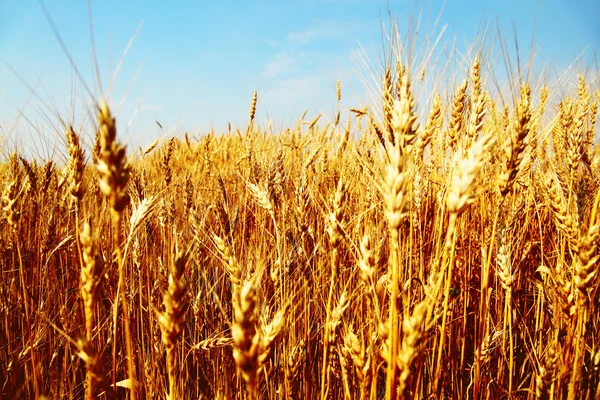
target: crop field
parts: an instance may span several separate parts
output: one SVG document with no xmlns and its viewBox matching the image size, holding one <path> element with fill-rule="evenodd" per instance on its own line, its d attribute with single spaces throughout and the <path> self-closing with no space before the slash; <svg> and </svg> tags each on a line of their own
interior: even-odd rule
<svg viewBox="0 0 600 400">
<path fill-rule="evenodd" d="M 433 59 L 393 41 L 374 76 L 374 101 L 341 110 L 344 86 L 337 81 L 337 113 L 307 118 L 307 112 L 292 126 L 276 129 L 255 118 L 261 92 L 248 94 L 250 109 L 248 125 L 197 136 L 183 132 L 158 140 L 144 150 L 123 144 L 110 100 L 99 96 L 88 105 L 95 119 L 85 133 L 66 123 L 57 130 L 66 143 L 55 160 L 38 159 L 6 148 L 0 170 L 0 322 L 0 398 L 334 399 L 600 399 L 599 241 L 600 237 L 600 150 L 595 139 L 600 97 L 600 76 L 596 69 L 571 67 L 560 79 L 539 79 L 516 68 L 503 83 L 493 79 L 498 64 L 491 51 L 475 46 L 469 54 L 454 55 L 452 67 L 436 66 L 453 77 L 445 84 L 430 74 Z"/>
</svg>

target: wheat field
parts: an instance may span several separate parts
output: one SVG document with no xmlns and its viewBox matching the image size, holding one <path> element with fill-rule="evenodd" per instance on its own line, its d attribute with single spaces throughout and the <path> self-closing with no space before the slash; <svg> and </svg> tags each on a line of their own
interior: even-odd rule
<svg viewBox="0 0 600 400">
<path fill-rule="evenodd" d="M 83 133 L 66 124 L 60 134 L 65 138 L 64 161 L 32 159 L 13 151 L 1 163 L 0 298 L 0 397 L 7 398 L 332 399 L 505 399 L 600 399 L 600 333 L 598 269 L 600 154 L 595 138 L 600 90 L 598 73 L 572 70 L 558 84 L 529 79 L 515 72 L 499 93 L 491 78 L 495 61 L 484 50 L 459 60 L 451 83 L 425 92 L 428 70 L 397 49 L 381 64 L 376 101 L 309 120 L 304 113 L 292 127 L 275 131 L 255 118 L 261 93 L 253 93 L 247 127 L 195 137 L 186 133 L 159 140 L 143 151 L 124 146 L 108 101 L 94 100 L 93 145 L 84 146 Z M 338 80 L 337 101 L 339 106 L 343 88 Z"/>
</svg>

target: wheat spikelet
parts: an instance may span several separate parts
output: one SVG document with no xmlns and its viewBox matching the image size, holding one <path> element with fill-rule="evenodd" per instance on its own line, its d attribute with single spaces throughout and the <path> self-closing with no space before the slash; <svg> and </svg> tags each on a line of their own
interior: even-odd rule
<svg viewBox="0 0 600 400">
<path fill-rule="evenodd" d="M 185 295 L 188 285 L 183 275 L 188 261 L 188 255 L 189 249 L 178 253 L 173 262 L 169 264 L 169 277 L 168 288 L 163 296 L 164 312 L 158 313 L 158 322 L 160 326 L 162 334 L 162 341 L 166 349 L 167 355 L 167 367 L 169 379 L 169 399 L 180 398 L 177 388 L 176 359 L 175 344 L 182 333 L 185 309 Z"/>
<path fill-rule="evenodd" d="M 343 232 L 342 228 L 344 207 L 347 199 L 347 190 L 342 180 L 340 178 L 333 201 L 333 212 L 329 215 L 328 226 L 328 235 L 331 246 L 334 251 L 339 248 L 340 242 L 343 236 Z"/>
<path fill-rule="evenodd" d="M 336 113 L 334 121 L 333 126 L 336 127 L 339 125 L 341 116 L 341 112 L 338 110 Z"/>
<path fill-rule="evenodd" d="M 267 178 L 268 197 L 272 203 L 274 208 L 279 209 L 281 205 L 281 199 L 283 195 L 286 176 L 284 158 L 284 153 L 280 148 L 275 158 L 271 164 Z M 272 216 L 274 220 L 274 214 Z"/>
<path fill-rule="evenodd" d="M 115 120 L 112 116 L 106 103 L 103 103 L 98 116 L 99 128 L 98 134 L 100 146 L 99 158 L 97 168 L 100 175 L 100 190 L 108 199 L 112 214 L 114 218 L 122 212 L 129 203 L 129 196 L 126 190 L 130 170 L 127 165 L 125 155 L 126 149 L 116 141 L 116 129 Z"/>
<path fill-rule="evenodd" d="M 415 105 L 415 101 L 412 95 L 410 84 L 410 77 L 408 73 L 404 73 L 402 77 L 401 83 L 398 94 L 399 100 L 394 100 L 391 112 L 391 119 L 390 123 L 393 130 L 394 140 L 392 143 L 399 147 L 403 153 L 410 154 L 412 147 L 417 137 L 417 115 L 414 109 Z"/>
<path fill-rule="evenodd" d="M 347 302 L 347 297 L 346 292 L 343 292 L 338 301 L 336 306 L 331 313 L 331 317 L 329 321 L 329 325 L 330 341 L 334 344 L 338 336 L 343 314 L 349 305 Z"/>
<path fill-rule="evenodd" d="M 385 182 L 383 188 L 384 192 L 385 212 L 390 231 L 390 249 L 388 273 L 391 278 L 391 292 L 387 333 L 389 343 L 387 353 L 392 356 L 387 359 L 387 368 L 386 391 L 388 397 L 396 392 L 397 382 L 397 368 L 391 357 L 397 353 L 399 344 L 398 315 L 396 300 L 398 296 L 398 289 L 400 278 L 399 242 L 401 225 L 406 218 L 409 203 L 407 199 L 408 179 L 410 172 L 408 168 L 408 158 L 411 153 L 413 143 L 416 138 L 416 114 L 413 109 L 414 100 L 410 91 L 409 74 L 404 72 L 400 84 L 398 96 L 401 100 L 395 100 L 392 112 L 393 116 L 391 121 L 394 135 L 394 145 L 388 148 L 388 162 L 386 166 Z"/>
<path fill-rule="evenodd" d="M 585 164 L 589 166 L 591 158 L 590 152 L 591 152 L 594 141 L 594 136 L 595 124 L 597 115 L 599 99 L 597 95 L 594 100 L 594 96 L 588 92 L 587 85 L 583 76 L 579 75 L 578 95 L 579 99 L 580 120 L 578 126 L 578 138 L 581 143 L 581 159 Z"/>
<path fill-rule="evenodd" d="M 95 254 L 94 244 L 91 231 L 91 227 L 89 223 L 85 222 L 81 230 L 79 239 L 82 247 L 81 286 L 80 292 L 84 303 L 84 307 L 86 326 L 86 338 L 82 345 L 80 352 L 80 356 L 86 364 L 86 399 L 92 399 L 97 394 L 96 383 L 100 380 L 99 371 L 100 366 L 97 363 L 97 357 L 94 351 L 92 343 L 92 334 L 94 326 L 94 316 L 95 304 L 97 300 L 97 294 L 100 283 L 103 270 L 103 263 L 101 258 Z"/>
<path fill-rule="evenodd" d="M 288 375 L 288 379 L 292 379 L 296 376 L 298 372 L 300 367 L 304 361 L 306 354 L 306 343 L 303 338 L 298 344 L 293 347 L 288 356 L 286 370 L 289 374 Z"/>
<path fill-rule="evenodd" d="M 157 146 L 159 142 L 159 138 L 156 138 L 149 146 L 148 145 L 144 151 L 143 150 L 142 156 L 145 156 L 152 152 Z"/>
<path fill-rule="evenodd" d="M 572 100 L 568 97 L 558 103 L 558 114 L 551 132 L 554 151 L 556 152 L 558 157 L 566 157 L 567 145 L 566 139 L 568 130 L 572 123 L 573 117 L 573 107 Z"/>
<path fill-rule="evenodd" d="M 293 394 L 294 385 L 294 381 L 299 374 L 300 368 L 305 363 L 306 357 L 306 342 L 303 338 L 295 345 L 289 351 L 284 359 L 284 380 L 285 396 L 286 400 L 290 400 L 294 398 Z"/>
<path fill-rule="evenodd" d="M 396 357 L 392 356 L 389 362 L 396 361 L 399 371 L 398 384 L 397 389 L 398 393 L 403 393 L 407 388 L 408 380 L 411 375 L 411 371 L 414 360 L 418 356 L 420 349 L 419 349 L 425 338 L 425 334 L 430 328 L 431 322 L 428 317 L 429 309 L 428 299 L 426 299 L 415 306 L 411 314 L 405 314 L 402 324 L 402 334 L 403 332 L 402 342 Z"/>
<path fill-rule="evenodd" d="M 99 110 L 98 119 L 99 126 L 97 136 L 99 138 L 100 150 L 97 166 L 100 175 L 99 188 L 106 198 L 110 207 L 111 217 L 114 225 L 113 230 L 113 238 L 119 275 L 117 297 L 113 311 L 113 335 L 116 336 L 117 317 L 118 307 L 120 297 L 123 310 L 125 337 L 127 352 L 127 363 L 131 394 L 134 399 L 136 395 L 136 385 L 133 355 L 133 348 L 130 330 L 128 305 L 125 292 L 124 264 L 121 247 L 121 237 L 120 228 L 123 210 L 129 205 L 130 198 L 127 192 L 127 185 L 129 178 L 130 169 L 126 161 L 126 149 L 116 141 L 116 123 L 110 112 L 107 103 L 103 102 Z M 113 344 L 113 385 L 116 384 L 116 344 Z"/>
<path fill-rule="evenodd" d="M 572 112 L 572 122 L 568 125 L 564 126 L 565 141 L 567 144 L 567 153 L 569 160 L 569 165 L 571 172 L 571 176 L 574 176 L 576 170 L 579 166 L 585 152 L 584 145 L 584 141 L 586 133 L 584 130 L 584 124 L 586 116 L 587 105 L 581 102 L 573 106 L 574 110 Z"/>
<path fill-rule="evenodd" d="M 54 174 L 54 163 L 51 161 L 47 161 L 44 165 L 42 172 L 42 177 L 43 177 L 41 185 L 41 194 L 44 195 L 47 193 Z"/>
<path fill-rule="evenodd" d="M 481 79 L 481 67 L 479 57 L 476 57 L 471 70 L 470 76 L 472 85 L 471 92 L 471 101 L 468 125 L 466 130 L 469 141 L 473 141 L 480 131 L 483 125 L 483 121 L 485 114 L 485 97 L 482 92 Z"/>
<path fill-rule="evenodd" d="M 463 130 L 465 109 L 465 104 L 468 84 L 468 80 L 465 79 L 456 91 L 452 107 L 450 123 L 448 134 L 449 134 L 449 146 L 452 150 L 456 150 L 456 148 Z"/>
<path fill-rule="evenodd" d="M 435 97 L 432 108 L 429 114 L 424 128 L 418 138 L 417 144 L 418 152 L 416 159 L 420 159 L 425 149 L 435 135 L 438 130 L 441 130 L 443 123 L 443 119 L 441 97 L 439 93 Z"/>
<path fill-rule="evenodd" d="M 492 358 L 493 353 L 498 341 L 501 339 L 505 332 L 501 330 L 497 330 L 492 333 L 487 333 L 483 339 L 479 348 L 475 349 L 475 356 L 478 362 L 481 369 L 488 372 L 490 366 L 489 365 Z"/>
<path fill-rule="evenodd" d="M 239 371 L 246 384 L 246 388 L 250 398 L 254 398 L 256 394 L 259 364 L 258 363 L 258 357 L 261 343 L 261 335 L 256 331 L 257 315 L 257 309 L 256 282 L 252 280 L 244 282 L 239 291 L 239 293 L 235 293 L 234 302 L 234 320 L 231 328 L 231 332 L 234 344 L 233 356 Z"/>
<path fill-rule="evenodd" d="M 360 398 L 364 399 L 368 398 L 368 389 L 371 383 L 371 358 L 369 353 L 365 347 L 360 341 L 357 335 L 348 326 L 343 337 L 344 344 L 343 349 L 345 353 L 349 356 L 353 363 L 359 383 L 360 391 Z"/>
<path fill-rule="evenodd" d="M 371 285 L 374 289 L 375 281 L 375 276 L 374 259 L 372 251 L 371 244 L 370 236 L 367 234 L 365 234 L 362 239 L 360 243 L 360 250 L 361 258 L 359 259 L 360 277 L 364 284 L 371 288 Z"/>
<path fill-rule="evenodd" d="M 192 214 L 188 214 L 193 210 L 194 204 L 194 185 L 190 174 L 187 174 L 185 178 L 184 204 L 185 209 L 187 216 Z"/>
<path fill-rule="evenodd" d="M 233 344 L 232 338 L 228 337 L 212 337 L 201 341 L 191 347 L 191 350 L 198 350 L 200 349 L 205 351 L 209 351 L 213 349 L 221 347 L 230 346 Z"/>
<path fill-rule="evenodd" d="M 401 91 L 402 81 L 406 73 L 406 69 L 404 65 L 400 59 L 399 58 L 396 60 L 395 67 L 395 83 L 396 81 L 395 89 L 395 93 L 398 98 L 399 98 L 399 94 Z"/>
<path fill-rule="evenodd" d="M 338 158 L 342 157 L 342 155 L 348 143 L 350 137 L 351 127 L 351 119 L 349 115 L 348 118 L 346 126 L 344 130 L 344 135 L 340 144 L 337 152 L 337 156 Z"/>
<path fill-rule="evenodd" d="M 544 362 L 542 365 L 538 365 L 538 371 L 536 375 L 536 398 L 545 400 L 550 398 L 549 393 L 550 388 L 555 378 L 556 368 L 556 364 L 558 360 L 558 356 L 551 345 L 549 347 L 544 358 Z"/>
<path fill-rule="evenodd" d="M 169 140 L 166 151 L 162 159 L 162 169 L 164 176 L 165 187 L 169 187 L 171 183 L 172 179 L 172 169 L 170 163 L 171 157 L 172 157 L 175 145 L 175 138 L 171 137 Z"/>
<path fill-rule="evenodd" d="M 453 174 L 446 201 L 449 212 L 459 214 L 470 204 L 476 199 L 471 195 L 474 189 L 475 180 L 485 161 L 488 156 L 488 150 L 495 140 L 489 134 L 483 136 L 478 140 L 469 148 L 465 157 L 457 156 L 455 173 Z"/>
<path fill-rule="evenodd" d="M 100 282 L 103 269 L 103 264 L 102 260 L 95 252 L 94 244 L 92 236 L 91 227 L 89 223 L 85 222 L 81 230 L 79 239 L 82 247 L 82 253 L 83 263 L 81 271 L 81 295 L 84 302 L 84 307 L 86 319 L 87 341 L 91 340 L 91 336 L 93 328 L 93 318 L 95 305 L 97 298 L 97 292 Z"/>
<path fill-rule="evenodd" d="M 385 73 L 382 82 L 382 93 L 383 115 L 384 131 L 386 135 L 385 139 L 393 145 L 395 145 L 395 138 L 393 129 L 392 124 L 392 117 L 393 119 L 392 111 L 394 102 L 393 87 L 392 83 L 391 68 L 388 66 L 385 71 Z"/>
<path fill-rule="evenodd" d="M 592 287 L 597 271 L 597 263 L 600 255 L 596 254 L 596 244 L 600 236 L 600 225 L 592 225 L 587 234 L 579 238 L 578 245 L 578 262 L 575 263 L 574 280 L 575 285 L 579 291 L 578 299 L 582 307 L 587 307 L 589 300 L 588 290 Z"/>
<path fill-rule="evenodd" d="M 383 136 L 385 135 L 384 134 L 378 124 L 375 122 L 373 117 L 371 113 L 368 114 L 369 118 L 369 129 L 371 133 L 375 133 L 375 134 L 383 148 L 386 149 L 386 140 L 388 140 L 388 138 Z"/>
<path fill-rule="evenodd" d="M 226 239 L 230 239 L 232 228 L 230 217 L 228 210 L 228 203 L 227 192 L 224 181 L 220 175 L 218 177 L 218 181 L 221 197 L 219 202 L 217 202 L 217 210 L 222 229 Z"/>
<path fill-rule="evenodd" d="M 317 123 L 322 116 L 323 115 L 319 113 L 312 121 L 308 122 L 308 128 L 309 130 L 313 130 L 317 124 Z M 338 122 L 339 124 L 339 119 Z M 337 125 L 336 123 L 335 125 Z"/>
<path fill-rule="evenodd" d="M 69 191 L 74 201 L 80 202 L 84 193 L 84 187 L 82 184 L 84 165 L 84 154 L 79 142 L 79 138 L 72 127 L 69 127 L 66 132 L 68 144 L 68 152 L 70 157 L 68 166 L 67 167 L 68 173 Z"/>
<path fill-rule="evenodd" d="M 250 127 L 252 127 L 253 126 L 256 113 L 257 101 L 258 97 L 257 96 L 257 91 L 254 91 L 249 114 L 250 123 Z"/>
<path fill-rule="evenodd" d="M 598 116 L 598 111 L 600 100 L 600 91 L 596 93 L 594 101 L 590 103 L 589 109 L 587 114 L 589 115 L 588 122 L 588 126 L 585 137 L 585 141 L 587 145 L 586 147 L 588 152 L 588 159 L 590 158 L 589 154 L 590 148 L 594 141 L 595 133 L 595 129 L 596 123 Z"/>
<path fill-rule="evenodd" d="M 370 114 L 369 113 L 368 105 L 367 107 L 366 105 L 364 109 L 353 108 L 349 108 L 349 111 L 353 113 L 358 117 L 359 117 Z"/>
<path fill-rule="evenodd" d="M 25 193 L 25 197 L 36 197 L 38 192 L 38 179 L 36 171 L 37 167 L 35 159 L 32 166 L 25 158 L 19 157 L 24 169 L 25 173 L 27 177 L 27 189 Z"/>
<path fill-rule="evenodd" d="M 474 61 L 471 67 L 470 76 L 472 88 L 472 93 L 474 102 L 482 93 L 481 70 L 481 65 L 479 56 L 476 56 Z"/>
<path fill-rule="evenodd" d="M 562 193 L 562 189 L 560 184 L 555 176 L 551 176 L 547 178 L 545 185 L 547 186 L 548 200 L 548 205 L 553 212 L 558 227 L 563 233 L 574 251 L 577 251 L 578 246 L 579 228 L 579 223 L 572 215 L 568 209 L 567 205 Z"/>
<path fill-rule="evenodd" d="M 503 171 L 500 176 L 500 189 L 503 196 L 507 194 L 521 166 L 525 150 L 528 144 L 528 138 L 531 127 L 530 126 L 531 118 L 530 101 L 531 91 L 528 85 L 523 85 L 521 89 L 521 99 L 517 105 L 514 132 L 514 136 L 511 137 L 512 140 L 510 157 L 506 163 Z"/>
<path fill-rule="evenodd" d="M 499 235 L 499 244 L 497 256 L 496 271 L 498 277 L 501 285 L 504 290 L 508 293 L 512 290 L 513 278 L 512 270 L 511 265 L 511 260 L 510 247 L 508 242 L 507 244 L 507 237 L 506 228 L 501 228 Z"/>
<path fill-rule="evenodd" d="M 565 319 L 568 319 L 574 315 L 576 311 L 576 306 L 573 294 L 573 286 L 571 281 L 567 275 L 563 261 L 559 261 L 556 265 L 552 273 L 551 278 L 554 284 L 553 286 L 555 307 L 555 313 Z"/>
<path fill-rule="evenodd" d="M 568 396 L 569 400 L 575 399 L 578 395 L 577 386 L 580 382 L 580 376 L 583 365 L 583 361 L 585 349 L 585 344 L 584 339 L 590 310 L 589 305 L 591 304 L 588 292 L 591 288 L 597 272 L 597 263 L 600 255 L 596 255 L 596 244 L 600 236 L 600 228 L 595 219 L 595 213 L 597 209 L 600 198 L 600 191 L 596 196 L 594 208 L 588 231 L 586 235 L 581 235 L 578 245 L 578 255 L 574 269 L 574 283 L 577 290 L 577 315 L 574 338 L 573 340 L 574 344 L 573 370 L 569 387 Z"/>
<path fill-rule="evenodd" d="M 391 230 L 398 230 L 402 222 L 406 217 L 406 212 L 408 203 L 407 198 L 408 174 L 406 157 L 403 157 L 398 147 L 394 147 L 389 150 L 390 162 L 387 167 L 385 186 L 386 215 Z"/>
<path fill-rule="evenodd" d="M 222 258 L 225 265 L 226 270 L 232 283 L 235 287 L 241 283 L 242 273 L 240 268 L 232 254 L 230 249 L 227 245 L 223 239 L 215 235 L 213 239 Z"/>
<path fill-rule="evenodd" d="M 326 318 L 324 330 L 323 343 L 322 379 L 321 398 L 326 397 L 329 384 L 329 367 L 328 360 L 330 349 L 330 345 L 334 343 L 336 324 L 336 310 L 332 310 L 333 299 L 335 286 L 338 278 L 339 268 L 338 264 L 339 260 L 339 248 L 343 234 L 342 223 L 344 207 L 347 196 L 347 192 L 345 187 L 341 178 L 340 178 L 333 201 L 333 212 L 329 214 L 327 222 L 327 231 L 331 250 L 330 265 L 331 271 L 329 289 L 327 301 Z"/>
<path fill-rule="evenodd" d="M 260 366 L 264 365 L 271 351 L 274 342 L 281 333 L 285 323 L 285 309 L 280 309 L 275 313 L 270 322 L 261 328 L 261 338 L 260 349 L 257 360 Z"/>
<path fill-rule="evenodd" d="M 3 209 L 7 221 L 11 229 L 15 232 L 18 230 L 18 222 L 22 213 L 17 209 L 17 202 L 21 194 L 20 186 L 17 180 L 13 178 L 6 186 L 2 197 Z"/>
</svg>

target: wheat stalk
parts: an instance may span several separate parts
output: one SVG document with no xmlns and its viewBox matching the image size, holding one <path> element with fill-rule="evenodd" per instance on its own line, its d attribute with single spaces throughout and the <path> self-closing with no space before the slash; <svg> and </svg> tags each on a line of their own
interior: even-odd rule
<svg viewBox="0 0 600 400">
<path fill-rule="evenodd" d="M 181 398 L 181 394 L 178 390 L 177 385 L 176 345 L 177 341 L 181 335 L 183 327 L 185 308 L 185 296 L 188 285 L 184 277 L 184 274 L 189 257 L 189 249 L 179 252 L 172 263 L 169 266 L 169 275 L 168 288 L 163 296 L 164 312 L 158 313 L 158 322 L 160 326 L 162 334 L 162 341 L 165 347 L 167 355 L 167 368 L 169 380 L 169 386 L 168 399 L 174 399 Z"/>
<path fill-rule="evenodd" d="M 99 187 L 109 203 L 113 226 L 113 238 L 119 275 L 117 297 L 113 311 L 113 337 L 116 337 L 116 331 L 118 306 L 120 297 L 123 309 L 124 325 L 127 353 L 129 381 L 131 385 L 131 396 L 135 399 L 136 391 L 136 385 L 132 342 L 130 330 L 128 304 L 126 299 L 124 269 L 124 261 L 122 256 L 120 226 L 123 211 L 130 201 L 126 186 L 129 179 L 130 170 L 127 164 L 125 154 L 127 150 L 116 141 L 116 124 L 105 101 L 100 108 L 98 116 L 98 134 L 100 146 L 100 150 L 97 168 L 100 175 Z M 116 383 L 116 342 L 113 346 L 113 387 Z"/>
</svg>

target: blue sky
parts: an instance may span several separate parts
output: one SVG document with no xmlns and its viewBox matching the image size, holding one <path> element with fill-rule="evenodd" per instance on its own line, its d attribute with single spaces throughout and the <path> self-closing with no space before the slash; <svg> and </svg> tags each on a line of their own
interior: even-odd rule
<svg viewBox="0 0 600 400">
<path fill-rule="evenodd" d="M 445 2 L 439 1 L 290 0 L 286 1 L 264 0 L 183 1 L 173 2 L 147 0 L 111 1 L 92 1 L 94 35 L 103 93 L 107 93 L 111 77 L 126 46 L 140 24 L 140 29 L 114 82 L 110 103 L 116 112 L 122 139 L 128 143 L 142 146 L 165 134 L 205 133 L 212 127 L 221 132 L 231 122 L 234 127 L 243 127 L 247 120 L 248 110 L 253 91 L 259 90 L 258 119 L 265 124 L 270 118 L 277 127 L 291 125 L 307 108 L 311 117 L 321 112 L 332 117 L 336 109 L 335 94 L 336 78 L 342 81 L 343 107 L 362 106 L 366 100 L 357 53 L 365 52 L 374 65 L 382 52 L 381 22 L 388 24 L 387 5 L 400 22 L 400 31 L 405 32 L 410 16 L 415 16 L 423 8 L 421 32 L 429 31 Z M 31 0 L 0 0 L 0 134 L 45 157 L 52 150 L 58 135 L 49 122 L 56 111 L 76 124 L 86 124 L 84 104 L 89 104 L 89 98 L 77 80 L 38 2 Z M 537 65 L 550 64 L 558 69 L 565 68 L 584 50 L 586 63 L 600 47 L 600 0 L 487 0 L 481 1 L 447 0 L 436 30 L 447 24 L 443 40 L 455 42 L 458 51 L 464 53 L 486 27 L 495 37 L 497 21 L 509 47 L 513 48 L 513 23 L 516 27 L 522 57 L 527 58 L 535 22 Z M 46 0 L 45 4 L 87 85 L 98 93 L 89 30 L 88 5 L 86 0 Z M 35 91 L 36 96 L 9 68 L 14 69 Z M 164 131 L 154 122 L 159 121 Z"/>
</svg>

